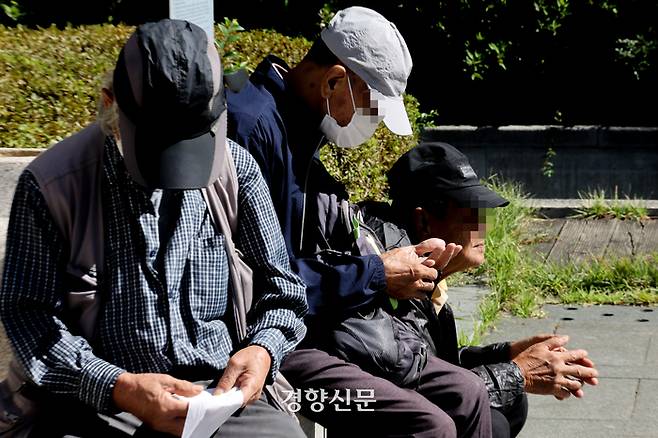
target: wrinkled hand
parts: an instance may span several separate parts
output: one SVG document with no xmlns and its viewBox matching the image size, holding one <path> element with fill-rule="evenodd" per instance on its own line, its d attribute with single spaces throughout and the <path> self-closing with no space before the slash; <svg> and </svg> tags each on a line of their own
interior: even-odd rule
<svg viewBox="0 0 658 438">
<path fill-rule="evenodd" d="M 563 400 L 573 395 L 578 398 L 585 396 L 582 388 L 585 383 L 592 385 L 598 385 L 598 372 L 594 367 L 594 363 L 588 358 L 586 350 L 567 350 L 563 347 L 568 341 L 568 336 L 555 336 L 542 335 L 518 342 L 526 342 L 531 345 L 512 359 L 520 368 L 525 380 L 525 389 L 527 393 L 542 394 L 553 394 L 558 400 Z M 537 340 L 542 337 L 546 337 L 543 341 L 533 343 L 532 340 Z"/>
<path fill-rule="evenodd" d="M 555 336 L 551 334 L 541 334 L 526 338 L 521 340 L 515 341 L 510 344 L 510 359 L 514 359 L 520 354 L 535 344 L 543 342 Z"/>
<path fill-rule="evenodd" d="M 452 258 L 463 248 L 453 243 L 446 245 L 444 241 L 433 237 L 418 244 L 394 249 L 386 252 L 381 255 L 384 266 L 387 284 L 387 293 L 396 299 L 426 298 L 428 292 L 433 291 L 435 286 L 434 282 L 437 278 L 438 274 L 435 268 L 444 269 Z"/>
<path fill-rule="evenodd" d="M 244 396 L 244 406 L 259 399 L 268 374 L 271 366 L 271 357 L 267 351 L 261 346 L 252 345 L 242 349 L 237 352 L 231 357 L 214 393 L 215 396 L 228 391 L 235 386 L 239 387 Z"/>
<path fill-rule="evenodd" d="M 182 435 L 189 402 L 175 398 L 172 394 L 190 397 L 199 394 L 204 388 L 187 381 L 180 380 L 164 374 L 134 374 L 126 372 L 120 375 L 116 382 L 112 395 L 115 406 L 124 411 L 131 413 L 140 419 L 152 429 L 178 436 Z"/>
</svg>

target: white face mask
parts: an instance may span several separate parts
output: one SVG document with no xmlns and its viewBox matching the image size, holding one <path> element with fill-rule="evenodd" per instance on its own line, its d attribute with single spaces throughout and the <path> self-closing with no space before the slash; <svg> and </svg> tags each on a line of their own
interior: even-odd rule
<svg viewBox="0 0 658 438">
<path fill-rule="evenodd" d="M 363 110 L 356 107 L 352 91 L 350 79 L 348 75 L 348 84 L 354 112 L 350 121 L 347 126 L 340 126 L 337 122 L 331 115 L 328 98 L 326 99 L 327 109 L 327 113 L 321 122 L 320 129 L 327 138 L 329 140 L 340 147 L 351 148 L 358 146 L 368 140 L 374 133 L 383 117 L 363 114 Z"/>
</svg>

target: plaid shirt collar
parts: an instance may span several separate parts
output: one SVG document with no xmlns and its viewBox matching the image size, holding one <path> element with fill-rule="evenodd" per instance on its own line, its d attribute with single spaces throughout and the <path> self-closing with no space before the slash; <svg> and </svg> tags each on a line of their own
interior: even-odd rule
<svg viewBox="0 0 658 438">
<path fill-rule="evenodd" d="M 110 187 L 116 186 L 119 191 L 130 194 L 129 199 L 130 199 L 129 206 L 131 214 L 138 215 L 145 210 L 154 214 L 153 205 L 150 200 L 153 191 L 143 187 L 133 180 L 125 165 L 124 159 L 120 152 L 118 145 L 114 136 L 106 136 L 104 162 L 104 168 L 106 180 Z"/>
</svg>

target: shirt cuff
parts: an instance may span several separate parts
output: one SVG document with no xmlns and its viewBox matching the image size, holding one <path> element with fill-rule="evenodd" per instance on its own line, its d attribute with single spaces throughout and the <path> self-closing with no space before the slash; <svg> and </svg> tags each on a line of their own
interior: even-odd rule
<svg viewBox="0 0 658 438">
<path fill-rule="evenodd" d="M 111 411 L 113 406 L 112 397 L 112 392 L 119 375 L 126 371 L 101 359 L 95 358 L 86 363 L 81 370 L 81 376 L 78 397 L 81 401 L 93 407 L 99 412 L 107 412 Z"/>
<path fill-rule="evenodd" d="M 279 369 L 283 353 L 283 346 L 286 340 L 281 330 L 274 328 L 269 328 L 258 331 L 253 337 L 249 343 L 249 345 L 257 345 L 266 349 L 271 357 L 272 361 L 266 384 L 270 384 L 273 383 Z"/>
<path fill-rule="evenodd" d="M 520 391 L 525 391 L 525 377 L 521 369 L 516 362 L 512 361 L 510 361 L 512 372 L 513 378 L 516 383 L 517 387 L 520 388 Z"/>
<path fill-rule="evenodd" d="M 373 276 L 370 285 L 371 289 L 377 292 L 385 292 L 387 289 L 387 285 L 384 265 L 382 260 L 379 255 L 369 255 L 370 261 L 371 266 L 373 270 Z"/>
<path fill-rule="evenodd" d="M 510 361 L 510 342 L 503 342 L 501 343 L 496 343 L 483 346 L 471 346 L 461 348 L 458 353 L 458 358 L 460 365 L 466 368 L 472 368 L 481 365 L 495 364 Z"/>
</svg>

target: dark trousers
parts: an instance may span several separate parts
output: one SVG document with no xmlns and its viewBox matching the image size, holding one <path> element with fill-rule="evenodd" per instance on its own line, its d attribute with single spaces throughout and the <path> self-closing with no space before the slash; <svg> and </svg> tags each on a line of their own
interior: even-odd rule
<svg viewBox="0 0 658 438">
<path fill-rule="evenodd" d="M 434 357 L 430 357 L 416 389 L 401 388 L 388 381 L 365 372 L 356 366 L 318 349 L 301 349 L 293 352 L 284 361 L 281 370 L 292 385 L 304 394 L 309 390 L 325 390 L 331 397 L 336 391 L 349 390 L 353 396 L 360 390 L 374 390 L 374 402 L 368 405 L 373 411 L 363 411 L 353 404 L 347 412 L 337 412 L 336 407 L 326 403 L 321 406 L 311 403 L 305 396 L 301 397 L 301 412 L 304 416 L 325 426 L 331 436 L 340 437 L 451 437 L 469 437 L 486 438 L 491 437 L 491 413 L 488 396 L 483 382 L 474 373 Z"/>
<path fill-rule="evenodd" d="M 108 425 L 106 421 L 97 416 L 95 411 L 89 407 L 78 402 L 68 402 L 62 399 L 58 405 L 48 406 L 46 411 L 37 420 L 36 425 L 29 436 L 33 438 L 61 438 L 65 436 L 73 438 L 129 438 L 130 435 Z M 268 403 L 266 396 L 262 394 L 261 399 L 238 411 L 223 424 L 213 437 L 248 438 L 258 437 L 271 438 L 305 438 L 300 426 L 293 417 L 277 410 Z M 142 425 L 133 436 L 133 438 L 166 438 L 170 435 L 153 431 Z"/>
<path fill-rule="evenodd" d="M 498 409 L 492 408 L 491 414 L 492 420 L 493 438 L 513 438 L 518 435 L 526 422 L 528 411 L 528 402 L 526 394 L 519 395 L 513 405 L 504 409 Z"/>
</svg>

